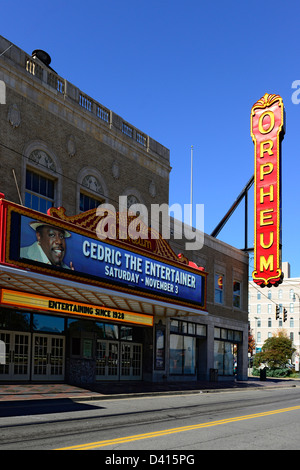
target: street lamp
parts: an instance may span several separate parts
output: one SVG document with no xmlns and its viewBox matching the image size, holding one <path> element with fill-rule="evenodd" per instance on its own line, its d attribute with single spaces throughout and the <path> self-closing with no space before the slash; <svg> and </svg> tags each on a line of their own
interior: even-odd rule
<svg viewBox="0 0 300 470">
<path fill-rule="evenodd" d="M 299 346 L 300 340 L 300 319 L 300 298 L 299 294 L 298 294 L 294 292 L 293 295 L 293 301 L 297 300 L 296 299 L 296 295 L 298 298 L 299 303 L 298 314 L 298 349 L 297 354 L 298 352 L 298 358 L 299 358 L 300 350 L 300 344 Z M 295 370 L 298 371 L 299 371 L 299 359 L 296 361 L 295 362 Z"/>
</svg>

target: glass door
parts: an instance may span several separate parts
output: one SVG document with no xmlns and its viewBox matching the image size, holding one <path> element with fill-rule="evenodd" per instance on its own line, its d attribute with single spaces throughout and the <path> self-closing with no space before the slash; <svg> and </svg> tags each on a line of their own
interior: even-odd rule
<svg viewBox="0 0 300 470">
<path fill-rule="evenodd" d="M 30 346 L 30 334 L 26 333 L 0 330 L 0 340 L 5 346 L 5 357 L 4 364 L 0 364 L 0 380 L 28 380 L 30 372 L 29 368 Z"/>
<path fill-rule="evenodd" d="M 142 345 L 134 343 L 126 343 L 122 342 L 121 345 L 121 363 L 120 378 L 124 380 L 140 380 L 142 377 Z"/>
<path fill-rule="evenodd" d="M 34 334 L 33 337 L 32 366 L 32 380 L 64 380 L 65 347 L 65 338 L 61 336 Z"/>
<path fill-rule="evenodd" d="M 98 339 L 96 349 L 96 380 L 117 380 L 119 377 L 119 343 L 114 341 L 107 341 Z"/>
</svg>

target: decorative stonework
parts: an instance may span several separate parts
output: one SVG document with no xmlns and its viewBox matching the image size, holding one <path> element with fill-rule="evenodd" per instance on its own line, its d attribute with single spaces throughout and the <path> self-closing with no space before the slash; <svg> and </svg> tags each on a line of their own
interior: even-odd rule
<svg viewBox="0 0 300 470">
<path fill-rule="evenodd" d="M 120 174 L 120 170 L 119 165 L 117 161 L 114 161 L 112 167 L 112 174 L 114 179 L 119 179 Z"/>
<path fill-rule="evenodd" d="M 104 194 L 103 189 L 101 185 L 96 177 L 92 175 L 88 175 L 84 177 L 82 181 L 82 186 L 87 188 L 96 193 L 98 193 L 102 195 Z"/>
<path fill-rule="evenodd" d="M 140 202 L 136 196 L 131 194 L 127 196 L 127 208 L 128 210 L 131 206 L 131 205 L 135 204 L 139 204 Z"/>
<path fill-rule="evenodd" d="M 152 180 L 149 186 L 149 194 L 154 198 L 156 195 L 156 189 L 155 182 Z"/>
<path fill-rule="evenodd" d="M 8 113 L 8 120 L 14 129 L 15 128 L 19 127 L 19 126 L 21 122 L 21 117 L 19 109 L 17 105 L 15 104 L 14 104 L 10 106 Z"/>
<path fill-rule="evenodd" d="M 56 167 L 54 162 L 50 156 L 45 152 L 42 150 L 36 150 L 32 151 L 29 157 L 29 161 L 31 161 L 35 163 L 36 164 L 43 166 L 49 170 L 54 171 L 56 171 Z"/>
<path fill-rule="evenodd" d="M 76 152 L 76 144 L 75 139 L 73 135 L 70 135 L 67 142 L 67 147 L 68 155 L 73 158 Z"/>
</svg>

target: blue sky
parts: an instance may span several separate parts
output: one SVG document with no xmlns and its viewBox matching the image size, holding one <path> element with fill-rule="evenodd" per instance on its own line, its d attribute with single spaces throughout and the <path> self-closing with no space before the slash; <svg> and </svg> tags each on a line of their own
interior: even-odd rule
<svg viewBox="0 0 300 470">
<path fill-rule="evenodd" d="M 172 169 L 170 180 L 170 203 L 188 204 L 190 200 L 190 158 L 193 145 L 193 204 L 204 204 L 205 218 L 205 232 L 210 234 L 254 173 L 254 148 L 250 133 L 250 113 L 252 105 L 266 93 L 279 94 L 284 102 L 286 114 L 286 132 L 282 147 L 283 261 L 290 261 L 292 277 L 300 276 L 300 257 L 299 242 L 300 222 L 299 210 L 300 202 L 300 105 L 292 102 L 293 82 L 300 79 L 300 4 L 287 0 L 216 1 L 188 0 L 181 2 L 177 0 L 102 0 L 37 2 L 14 0 L 1 2 L 1 34 L 29 54 L 35 49 L 44 49 L 52 58 L 51 66 L 64 78 L 169 149 Z M 218 237 L 238 248 L 244 248 L 244 206 L 242 202 Z M 253 246 L 253 186 L 249 196 L 249 246 Z M 250 270 L 254 263 L 250 257 Z"/>
</svg>

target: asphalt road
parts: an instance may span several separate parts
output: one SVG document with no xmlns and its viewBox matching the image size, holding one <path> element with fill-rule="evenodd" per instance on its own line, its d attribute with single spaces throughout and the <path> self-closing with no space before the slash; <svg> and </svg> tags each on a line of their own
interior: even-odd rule
<svg viewBox="0 0 300 470">
<path fill-rule="evenodd" d="M 102 450 L 101 459 L 115 459 L 122 458 L 122 451 L 127 451 L 127 458 L 138 458 L 138 451 L 149 451 L 145 458 L 139 457 L 141 461 L 105 461 L 106 464 L 127 464 L 133 468 L 139 468 L 141 463 L 166 464 L 194 463 L 199 456 L 195 451 L 204 450 L 288 450 L 300 449 L 300 387 L 262 390 L 244 390 L 210 393 L 200 393 L 175 396 L 162 396 L 79 402 L 73 402 L 69 400 L 55 400 L 15 403 L 3 403 L 0 407 L 0 450 Z M 163 454 L 166 461 L 155 461 Z M 189 456 L 190 462 L 184 462 Z"/>
</svg>

